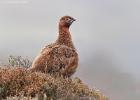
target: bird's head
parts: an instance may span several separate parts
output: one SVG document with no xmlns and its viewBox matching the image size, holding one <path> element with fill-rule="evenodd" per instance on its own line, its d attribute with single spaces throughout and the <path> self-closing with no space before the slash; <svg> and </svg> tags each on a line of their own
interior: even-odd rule
<svg viewBox="0 0 140 100">
<path fill-rule="evenodd" d="M 65 27 L 69 28 L 71 25 L 75 20 L 73 17 L 69 16 L 64 16 L 60 19 L 59 26 L 61 27 Z"/>
</svg>

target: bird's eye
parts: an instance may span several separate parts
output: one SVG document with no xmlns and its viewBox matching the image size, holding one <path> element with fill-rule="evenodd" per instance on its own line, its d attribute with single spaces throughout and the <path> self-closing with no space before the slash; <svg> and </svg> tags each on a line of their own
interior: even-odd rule
<svg viewBox="0 0 140 100">
<path fill-rule="evenodd" d="M 69 18 L 64 19 L 67 21 L 71 19 Z"/>
</svg>

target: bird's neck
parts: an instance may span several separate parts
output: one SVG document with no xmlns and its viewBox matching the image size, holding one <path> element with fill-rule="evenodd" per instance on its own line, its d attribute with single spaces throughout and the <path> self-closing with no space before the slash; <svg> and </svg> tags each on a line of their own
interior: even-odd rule
<svg viewBox="0 0 140 100">
<path fill-rule="evenodd" d="M 69 29 L 69 27 L 63 27 L 59 26 L 59 35 L 57 41 L 57 43 L 65 45 L 69 47 L 75 48 L 74 47 L 71 36 Z"/>
</svg>

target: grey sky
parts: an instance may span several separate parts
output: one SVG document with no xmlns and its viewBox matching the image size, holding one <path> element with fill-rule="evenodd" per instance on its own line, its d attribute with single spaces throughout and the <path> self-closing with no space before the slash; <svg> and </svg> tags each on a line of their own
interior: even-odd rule
<svg viewBox="0 0 140 100">
<path fill-rule="evenodd" d="M 139 81 L 140 63 L 139 64 L 140 52 L 139 54 L 140 48 L 140 24 L 140 1 L 138 0 L 58 0 L 0 0 L 0 54 L 3 61 L 7 59 L 10 54 L 15 55 L 27 56 L 33 59 L 44 45 L 48 44 L 52 42 L 56 39 L 57 35 L 57 27 L 59 18 L 64 15 L 71 15 L 78 20 L 72 25 L 71 30 L 74 43 L 78 51 L 80 58 L 80 65 L 75 76 L 77 76 L 81 78 L 91 86 L 94 86 L 101 89 L 101 90 L 112 99 L 109 100 L 133 100 L 137 100 L 138 95 L 140 90 L 136 88 Z"/>
</svg>

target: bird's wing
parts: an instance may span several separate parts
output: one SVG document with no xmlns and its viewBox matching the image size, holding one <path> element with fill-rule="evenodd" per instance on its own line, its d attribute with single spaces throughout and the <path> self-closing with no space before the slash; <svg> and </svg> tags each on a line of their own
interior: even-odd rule
<svg viewBox="0 0 140 100">
<path fill-rule="evenodd" d="M 43 53 L 50 52 L 52 49 L 53 48 L 59 45 L 55 44 L 57 43 L 53 43 L 48 45 L 46 45 L 43 49 L 42 48 L 40 53 Z"/>
<path fill-rule="evenodd" d="M 39 71 L 44 72 L 45 70 L 45 68 L 47 64 L 46 64 L 48 60 L 49 58 L 50 60 L 50 53 L 52 50 L 52 49 L 55 45 L 54 44 L 50 44 L 50 45 L 45 46 L 41 51 L 36 57 L 34 60 L 30 69 L 34 71 L 35 69 L 35 71 Z"/>
<path fill-rule="evenodd" d="M 52 47 L 51 46 L 51 51 L 49 53 L 49 60 L 47 62 L 47 71 L 49 72 L 53 72 L 51 73 L 56 72 L 58 72 L 64 74 L 62 73 L 66 74 L 66 70 L 68 72 L 72 72 L 77 67 L 78 63 L 78 55 L 75 49 L 69 47 L 64 45 L 56 45 Z"/>
</svg>

